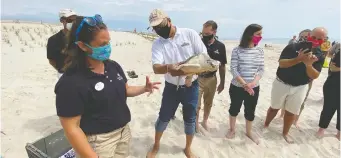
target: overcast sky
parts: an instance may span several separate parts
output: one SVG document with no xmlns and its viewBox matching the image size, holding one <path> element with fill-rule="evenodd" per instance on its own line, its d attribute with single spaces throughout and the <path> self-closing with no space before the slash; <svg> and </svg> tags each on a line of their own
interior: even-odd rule
<svg viewBox="0 0 341 158">
<path fill-rule="evenodd" d="M 258 23 L 264 27 L 263 32 L 264 38 L 290 38 L 293 34 L 297 34 L 301 30 L 318 26 L 325 26 L 329 31 L 329 36 L 334 39 L 340 39 L 340 0 L 99 0 L 18 0 L 2 0 L 2 18 L 13 17 L 18 18 L 29 15 L 36 19 L 42 17 L 58 21 L 58 11 L 62 8 L 71 8 L 81 15 L 86 15 L 90 16 L 97 13 L 102 15 L 105 20 L 121 20 L 130 25 L 133 23 L 139 23 L 148 27 L 148 17 L 151 10 L 155 8 L 163 9 L 171 17 L 173 24 L 182 27 L 186 27 L 201 31 L 202 24 L 208 20 L 215 20 L 218 24 L 218 36 L 228 38 L 239 38 L 242 32 L 247 25 L 253 23 Z"/>
</svg>

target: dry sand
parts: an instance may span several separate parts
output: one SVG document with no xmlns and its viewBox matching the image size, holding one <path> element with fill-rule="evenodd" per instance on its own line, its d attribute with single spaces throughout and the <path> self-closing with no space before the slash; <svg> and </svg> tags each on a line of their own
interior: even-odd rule
<svg viewBox="0 0 341 158">
<path fill-rule="evenodd" d="M 1 155 L 6 158 L 26 158 L 25 144 L 42 138 L 62 128 L 56 115 L 54 87 L 56 80 L 56 73 L 46 58 L 46 46 L 47 38 L 59 30 L 60 26 L 41 24 L 12 23 L 6 22 L 1 25 L 2 34 L 1 63 L 1 94 L 1 123 Z M 227 71 L 225 89 L 221 94 L 216 95 L 209 122 L 210 130 L 204 134 L 197 134 L 193 142 L 192 148 L 194 153 L 202 158 L 275 158 L 279 157 L 288 158 L 302 157 L 307 158 L 314 158 L 323 157 L 327 158 L 338 157 L 340 152 L 339 141 L 333 136 L 336 132 L 335 126 L 336 122 L 336 113 L 326 133 L 326 137 L 318 140 L 314 135 L 318 128 L 318 123 L 323 101 L 322 87 L 328 73 L 325 68 L 319 78 L 315 81 L 299 123 L 301 130 L 293 127 L 290 132 L 296 143 L 289 145 L 281 138 L 282 122 L 278 117 L 271 124 L 269 130 L 265 131 L 260 130 L 266 115 L 266 111 L 270 104 L 270 94 L 272 84 L 278 64 L 277 62 L 282 46 L 274 46 L 269 49 L 265 49 L 265 74 L 261 81 L 261 90 L 253 130 L 260 138 L 260 145 L 255 144 L 245 136 L 245 122 L 242 109 L 237 118 L 237 129 L 236 136 L 232 141 L 224 138 L 228 128 L 227 120 L 230 101 L 228 91 L 231 78 L 229 71 L 229 64 L 227 64 Z M 151 64 L 151 42 L 141 36 L 126 32 L 111 32 L 113 49 L 111 58 L 121 64 L 125 71 L 135 70 L 140 78 L 128 80 L 130 85 L 144 85 L 146 75 L 150 76 L 152 80 L 164 82 L 163 75 L 153 75 Z M 159 112 L 162 91 L 164 84 L 161 84 L 161 90 L 148 97 L 144 95 L 128 99 L 128 104 L 131 110 L 132 116 L 131 126 L 132 132 L 131 158 L 144 157 L 152 145 L 154 136 L 154 124 Z M 158 157 L 163 158 L 174 158 L 185 157 L 182 150 L 185 144 L 185 139 L 183 123 L 180 107 L 176 114 L 177 118 L 171 121 L 162 139 L 162 144 Z M 232 48 L 237 45 L 237 41 L 226 41 L 227 55 L 229 61 Z M 203 118 L 201 113 L 200 120 Z"/>
</svg>

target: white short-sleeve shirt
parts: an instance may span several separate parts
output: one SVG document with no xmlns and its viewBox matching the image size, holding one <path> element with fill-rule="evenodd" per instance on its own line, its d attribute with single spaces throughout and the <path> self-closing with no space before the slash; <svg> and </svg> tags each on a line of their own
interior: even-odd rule
<svg viewBox="0 0 341 158">
<path fill-rule="evenodd" d="M 196 54 L 203 53 L 207 54 L 207 50 L 201 38 L 198 33 L 194 30 L 186 28 L 176 28 L 176 32 L 174 38 L 164 39 L 160 37 L 156 39 L 153 43 L 152 48 L 152 64 L 175 64 L 186 60 L 190 57 Z M 185 76 L 173 77 L 168 72 L 165 76 L 165 80 L 170 83 L 176 85 L 178 84 L 178 78 L 180 78 L 179 85 L 185 85 Z M 193 76 L 193 81 L 197 79 L 197 76 Z"/>
</svg>

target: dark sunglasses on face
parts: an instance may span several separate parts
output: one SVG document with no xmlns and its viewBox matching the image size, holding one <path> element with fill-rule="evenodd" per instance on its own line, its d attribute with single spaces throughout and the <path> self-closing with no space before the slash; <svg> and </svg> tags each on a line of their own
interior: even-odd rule
<svg viewBox="0 0 341 158">
<path fill-rule="evenodd" d="M 95 16 L 91 17 L 84 17 L 82 21 L 78 27 L 76 31 L 76 41 L 78 41 L 78 37 L 79 33 L 81 30 L 84 24 L 85 23 L 90 26 L 96 26 L 98 24 L 104 23 L 103 22 L 101 15 L 97 14 Z"/>
<path fill-rule="evenodd" d="M 75 19 L 70 19 L 68 18 L 64 20 L 68 23 L 72 23 Z"/>
</svg>

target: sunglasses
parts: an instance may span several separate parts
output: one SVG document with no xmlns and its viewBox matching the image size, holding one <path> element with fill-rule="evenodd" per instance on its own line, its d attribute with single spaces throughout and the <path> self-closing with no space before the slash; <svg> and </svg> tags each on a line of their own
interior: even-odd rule
<svg viewBox="0 0 341 158">
<path fill-rule="evenodd" d="M 72 23 L 75 19 L 66 19 L 64 20 L 68 23 Z"/>
<path fill-rule="evenodd" d="M 84 17 L 82 21 L 78 27 L 76 31 L 76 41 L 78 41 L 78 36 L 84 24 L 85 23 L 90 26 L 96 26 L 98 24 L 104 23 L 103 22 L 101 15 L 97 14 L 95 16 L 91 17 Z"/>
</svg>

